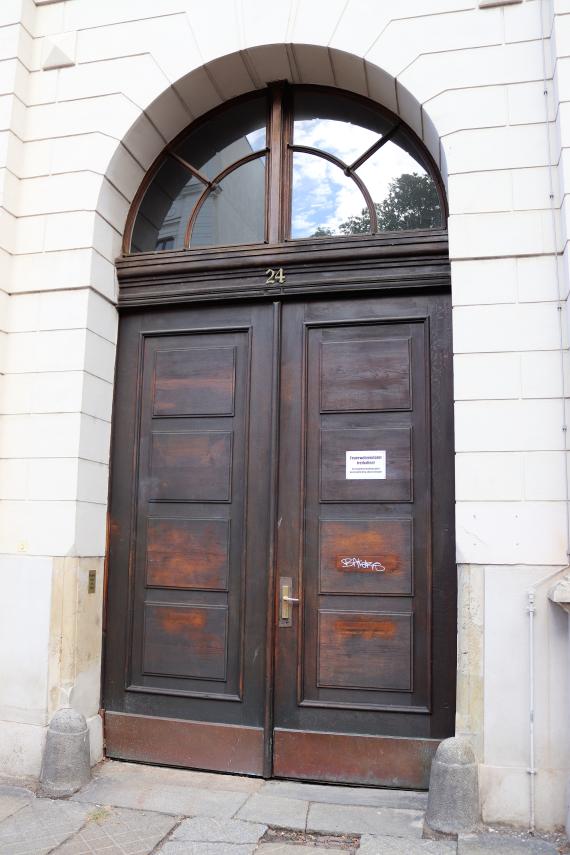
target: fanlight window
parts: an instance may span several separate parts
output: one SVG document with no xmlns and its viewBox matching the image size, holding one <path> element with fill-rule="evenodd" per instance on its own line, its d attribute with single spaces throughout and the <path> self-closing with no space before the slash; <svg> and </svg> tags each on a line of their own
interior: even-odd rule
<svg viewBox="0 0 570 855">
<path fill-rule="evenodd" d="M 236 101 L 198 121 L 167 147 L 147 176 L 135 200 L 126 237 L 126 251 L 135 253 L 238 245 L 415 230 L 445 228 L 445 203 L 435 166 L 420 140 L 396 116 L 364 99 L 333 90 L 277 86 Z"/>
</svg>

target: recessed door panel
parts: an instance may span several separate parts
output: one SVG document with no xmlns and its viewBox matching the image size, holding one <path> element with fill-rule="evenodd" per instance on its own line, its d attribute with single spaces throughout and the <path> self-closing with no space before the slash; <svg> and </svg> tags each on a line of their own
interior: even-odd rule
<svg viewBox="0 0 570 855">
<path fill-rule="evenodd" d="M 143 673 L 223 681 L 226 677 L 227 651 L 227 606 L 191 605 L 179 604 L 173 605 L 148 602 L 145 607 L 143 654 Z"/>
<path fill-rule="evenodd" d="M 377 517 L 357 519 L 326 519 L 319 522 L 319 577 L 321 594 L 351 594 L 356 596 L 375 595 L 408 595 L 412 593 L 413 581 L 413 553 L 412 548 L 413 532 L 411 519 L 381 519 Z"/>
<path fill-rule="evenodd" d="M 320 349 L 321 377 L 321 412 L 350 411 L 376 411 L 411 408 L 410 341 L 407 337 L 387 339 L 371 337 L 352 341 L 322 341 Z"/>
<path fill-rule="evenodd" d="M 167 432 L 157 431 L 152 433 L 149 473 L 149 500 L 157 502 L 229 502 L 231 497 L 231 478 L 233 433 L 229 431 L 214 431 Z"/>
<path fill-rule="evenodd" d="M 155 355 L 153 415 L 158 416 L 184 416 L 233 415 L 235 384 L 235 347 L 204 347 L 157 350 Z"/>
<path fill-rule="evenodd" d="M 412 615 L 387 612 L 362 612 L 321 609 L 318 615 L 318 643 L 317 686 L 344 689 L 392 690 L 411 691 L 412 687 L 411 661 L 412 657 Z"/>
<path fill-rule="evenodd" d="M 227 591 L 229 572 L 230 521 L 222 519 L 184 519 L 155 517 L 148 520 L 147 525 L 146 556 L 146 583 L 148 587 Z"/>
<path fill-rule="evenodd" d="M 390 427 L 368 427 L 340 428 L 324 426 L 320 428 L 320 467 L 321 501 L 336 503 L 341 502 L 354 503 L 412 501 L 412 491 L 411 427 L 406 425 Z"/>
</svg>

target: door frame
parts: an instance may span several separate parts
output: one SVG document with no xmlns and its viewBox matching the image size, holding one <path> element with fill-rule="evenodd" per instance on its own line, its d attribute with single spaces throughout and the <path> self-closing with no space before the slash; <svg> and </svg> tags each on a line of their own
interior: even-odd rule
<svg viewBox="0 0 570 855">
<path fill-rule="evenodd" d="M 446 295 L 450 293 L 450 267 L 446 229 L 404 232 L 390 235 L 300 240 L 271 245 L 204 249 L 191 251 L 167 251 L 126 256 L 117 261 L 119 288 L 118 306 L 120 314 L 130 314 L 129 310 L 157 309 L 187 304 L 208 305 L 238 301 L 284 302 L 290 299 L 369 296 Z M 271 774 L 273 759 L 273 650 L 275 638 L 275 601 L 274 552 L 269 557 L 272 571 L 268 588 L 268 619 L 266 672 L 267 682 L 264 729 L 266 734 L 262 772 L 266 778 Z M 279 328 L 274 324 L 274 390 L 272 404 L 273 426 L 271 440 L 273 455 L 271 525 L 271 550 L 275 549 L 275 529 L 279 392 L 277 385 L 279 366 Z M 423 751 L 430 761 L 439 740 L 451 734 L 444 734 Z M 105 594 L 103 624 L 104 643 L 107 635 L 107 598 Z M 455 590 L 456 573 L 454 560 L 449 569 L 449 579 Z M 455 649 L 456 630 L 449 632 L 449 645 Z M 454 540 L 453 519 L 445 536 Z M 446 371 L 451 372 L 452 350 L 450 346 Z M 392 752 L 402 740 L 390 737 Z M 109 543 L 105 571 L 105 593 L 107 589 Z M 283 277 L 272 277 L 269 271 L 282 271 Z M 123 727 L 114 715 L 113 729 Z M 457 625 L 456 608 L 452 624 Z M 111 719 L 107 715 L 106 726 L 111 726 Z M 102 666 L 105 674 L 105 648 Z M 453 432 L 453 416 L 450 412 L 451 428 Z M 448 553 L 454 556 L 453 543 Z"/>
</svg>

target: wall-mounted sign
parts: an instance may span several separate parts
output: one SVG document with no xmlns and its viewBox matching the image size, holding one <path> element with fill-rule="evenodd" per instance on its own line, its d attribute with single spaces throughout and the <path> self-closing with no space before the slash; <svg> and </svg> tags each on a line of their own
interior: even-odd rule
<svg viewBox="0 0 570 855">
<path fill-rule="evenodd" d="M 356 450 L 346 452 L 346 479 L 386 479 L 386 450 Z"/>
<path fill-rule="evenodd" d="M 352 571 L 361 572 L 380 573 L 385 572 L 386 568 L 378 558 L 373 556 L 350 556 L 336 556 L 336 568 L 343 571 Z"/>
</svg>

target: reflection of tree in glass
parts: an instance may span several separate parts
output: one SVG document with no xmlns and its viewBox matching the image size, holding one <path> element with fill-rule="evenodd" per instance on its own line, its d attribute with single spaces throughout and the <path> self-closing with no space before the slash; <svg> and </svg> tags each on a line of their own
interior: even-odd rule
<svg viewBox="0 0 570 855">
<path fill-rule="evenodd" d="M 404 173 L 390 183 L 387 196 L 382 203 L 375 203 L 379 231 L 388 231 L 437 228 L 442 226 L 442 216 L 438 194 L 432 178 L 428 174 Z M 360 215 L 352 216 L 338 226 L 338 233 L 346 235 L 370 233 L 370 215 L 368 209 L 363 208 Z M 330 228 L 318 226 L 312 237 L 333 236 L 334 232 Z"/>
</svg>

